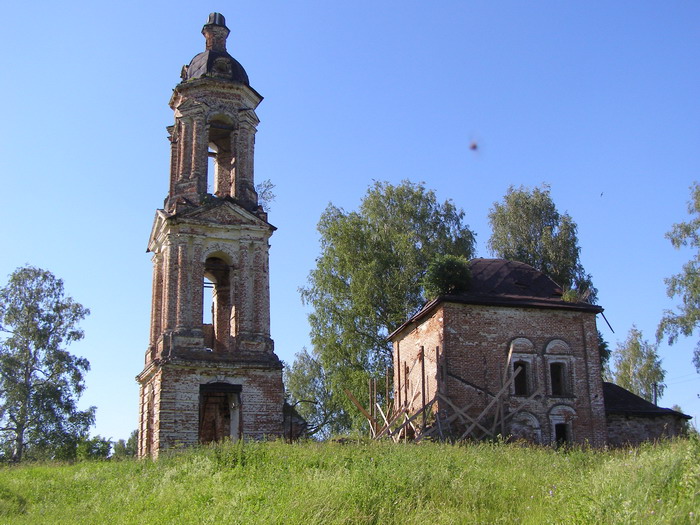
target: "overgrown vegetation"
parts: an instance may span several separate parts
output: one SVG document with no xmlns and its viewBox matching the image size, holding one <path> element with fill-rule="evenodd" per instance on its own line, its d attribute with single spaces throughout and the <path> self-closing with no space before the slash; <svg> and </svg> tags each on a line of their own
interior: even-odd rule
<svg viewBox="0 0 700 525">
<path fill-rule="evenodd" d="M 132 460 L 67 464 L 33 464 L 0 468 L 0 522 L 9 524 L 64 523 L 283 523 L 287 524 L 342 523 L 678 523 L 696 523 L 700 500 L 700 442 L 695 438 L 614 451 L 558 450 L 501 444 L 470 445 L 362 443 L 311 443 L 288 445 L 280 442 L 231 444 L 182 451 L 154 462 Z"/>
<path fill-rule="evenodd" d="M 428 266 L 423 282 L 426 298 L 433 299 L 442 294 L 451 294 L 463 292 L 467 290 L 470 278 L 469 262 L 465 257 L 447 254 L 443 255 L 439 255 L 433 259 Z"/>
<path fill-rule="evenodd" d="M 370 379 L 383 384 L 393 377 L 392 348 L 386 337 L 422 306 L 426 299 L 423 288 L 423 277 L 431 261 L 437 256 L 449 254 L 469 259 L 474 253 L 474 234 L 464 222 L 464 212 L 449 201 L 439 202 L 435 193 L 420 183 L 404 181 L 397 185 L 376 181 L 368 190 L 357 210 L 348 212 L 329 203 L 318 224 L 322 252 L 316 260 L 316 266 L 310 273 L 307 286 L 301 289 L 302 301 L 312 309 L 309 319 L 312 348 L 299 353 L 287 373 L 287 391 L 300 414 L 320 430 L 325 426 L 328 433 L 340 433 L 365 427 L 366 421 L 344 393 L 346 388 L 359 399 L 368 399 Z M 379 392 L 380 399 L 387 394 Z"/>
</svg>

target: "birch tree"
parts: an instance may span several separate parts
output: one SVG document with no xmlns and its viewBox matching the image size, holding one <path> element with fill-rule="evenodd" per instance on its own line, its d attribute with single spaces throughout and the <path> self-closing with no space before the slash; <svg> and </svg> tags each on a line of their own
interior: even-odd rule
<svg viewBox="0 0 700 525">
<path fill-rule="evenodd" d="M 71 355 L 65 347 L 85 336 L 77 324 L 89 314 L 89 310 L 64 294 L 63 282 L 50 272 L 26 265 L 12 273 L 6 286 L 0 289 L 0 452 L 7 459 L 17 462 L 29 456 L 49 453 L 54 456 L 73 456 L 78 441 L 87 436 L 87 431 L 94 421 L 94 407 L 82 411 L 77 408 L 77 401 L 84 389 L 84 373 L 90 368 L 87 359 Z"/>
</svg>

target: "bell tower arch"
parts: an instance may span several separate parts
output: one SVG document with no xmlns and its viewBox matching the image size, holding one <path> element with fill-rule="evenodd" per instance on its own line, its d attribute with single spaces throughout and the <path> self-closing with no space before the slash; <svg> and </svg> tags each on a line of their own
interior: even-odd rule
<svg viewBox="0 0 700 525">
<path fill-rule="evenodd" d="M 157 210 L 147 249 L 153 256 L 153 278 L 150 338 L 143 371 L 137 377 L 140 388 L 139 456 L 157 456 L 162 449 L 212 440 L 281 436 L 283 432 L 283 408 L 282 363 L 275 354 L 270 332 L 269 277 L 269 240 L 274 230 L 258 200 L 254 184 L 254 141 L 259 122 L 255 110 L 263 97 L 252 88 L 244 68 L 227 52 L 226 43 L 229 32 L 222 14 L 212 13 L 201 31 L 206 41 L 205 51 L 195 56 L 182 70 L 180 83 L 175 87 L 169 104 L 174 113 L 175 123 L 168 127 L 171 160 L 168 193 L 162 208 Z"/>
</svg>

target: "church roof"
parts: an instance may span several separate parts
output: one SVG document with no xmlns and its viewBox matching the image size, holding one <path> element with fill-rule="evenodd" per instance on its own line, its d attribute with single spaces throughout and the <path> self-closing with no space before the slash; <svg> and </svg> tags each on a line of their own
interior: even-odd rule
<svg viewBox="0 0 700 525">
<path fill-rule="evenodd" d="M 542 272 L 525 263 L 502 259 L 475 258 L 469 262 L 471 276 L 467 290 L 457 293 L 440 296 L 435 300 L 472 304 L 507 305 L 581 310 L 599 313 L 603 311 L 602 307 L 581 301 L 564 301 L 562 288 L 549 277 Z"/>
<path fill-rule="evenodd" d="M 603 390 L 606 415 L 610 414 L 631 415 L 643 417 L 654 417 L 666 415 L 671 415 L 691 420 L 691 416 L 676 411 L 671 409 L 659 407 L 652 403 L 617 385 L 609 382 L 603 382 Z"/>
<path fill-rule="evenodd" d="M 526 264 L 521 262 L 502 259 L 491 259 L 477 258 L 470 261 L 471 282 L 466 295 L 499 296 L 534 298 L 560 301 L 562 296 L 562 288 L 545 274 Z"/>
<path fill-rule="evenodd" d="M 467 290 L 458 293 L 442 295 L 426 303 L 421 310 L 404 323 L 388 337 L 391 338 L 409 324 L 418 321 L 443 302 L 492 306 L 503 306 L 557 309 L 583 311 L 596 314 L 603 311 L 603 307 L 580 301 L 572 302 L 562 299 L 563 292 L 560 286 L 542 272 L 522 262 L 498 259 L 474 258 L 469 263 L 471 277 Z"/>
<path fill-rule="evenodd" d="M 185 81 L 206 77 L 211 77 L 222 80 L 239 83 L 249 86 L 249 78 L 242 65 L 226 51 L 226 40 L 230 32 L 226 25 L 224 16 L 219 13 L 211 13 L 207 22 L 201 31 L 206 40 L 206 50 L 193 58 L 188 66 L 183 67 L 182 78 Z"/>
<path fill-rule="evenodd" d="M 183 80 L 190 80 L 203 77 L 213 77 L 243 84 L 249 86 L 249 79 L 247 74 L 242 65 L 226 51 L 220 52 L 211 50 L 207 50 L 195 56 L 187 67 Z"/>
</svg>

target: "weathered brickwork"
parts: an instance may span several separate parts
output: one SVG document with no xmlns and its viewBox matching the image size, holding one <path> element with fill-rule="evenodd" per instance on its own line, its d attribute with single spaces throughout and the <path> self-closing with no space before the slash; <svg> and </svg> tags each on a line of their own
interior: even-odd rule
<svg viewBox="0 0 700 525">
<path fill-rule="evenodd" d="M 226 38 L 229 32 L 221 15 L 213 13 L 202 31 L 206 40 L 206 51 L 196 56 L 182 71 L 183 81 L 177 85 L 169 103 L 175 114 L 175 124 L 168 128 L 171 145 L 170 187 L 163 209 L 158 209 L 147 248 L 153 255 L 153 277 L 150 339 L 143 372 L 136 378 L 140 384 L 139 456 L 155 456 L 166 448 L 224 439 L 282 437 L 284 394 L 282 382 L 282 364 L 275 354 L 270 332 L 269 275 L 269 239 L 275 228 L 267 222 L 267 215 L 258 203 L 253 174 L 254 142 L 258 119 L 254 111 L 263 98 L 249 85 L 246 71 L 226 52 Z M 212 287 L 210 304 L 204 304 L 204 286 Z M 211 312 L 211 322 L 205 323 L 204 311 Z"/>
<path fill-rule="evenodd" d="M 538 304 L 537 296 L 520 298 L 491 296 L 491 303 L 509 301 L 507 305 L 491 304 L 479 294 L 451 300 L 449 296 L 436 300 L 392 335 L 394 350 L 394 395 L 400 407 L 408 404 L 412 413 L 440 393 L 476 419 L 497 398 L 504 400 L 504 414 L 510 414 L 503 429 L 507 435 L 542 443 L 552 443 L 563 440 L 603 447 L 607 438 L 596 320 L 597 307 L 571 305 L 547 296 Z M 493 260 L 476 260 L 476 268 L 496 268 L 507 278 L 511 270 L 522 273 L 524 264 Z M 438 398 L 432 412 L 452 412 L 451 407 Z M 527 266 L 523 275 L 535 281 L 542 275 Z M 515 374 L 517 368 L 520 372 L 507 389 L 502 389 Z"/>
<path fill-rule="evenodd" d="M 653 441 L 680 436 L 684 431 L 682 418 L 672 415 L 665 415 L 654 417 L 644 417 L 613 414 L 607 416 L 608 444 L 613 446 L 637 445 L 647 441 Z"/>
<path fill-rule="evenodd" d="M 394 386 L 396 399 L 407 400 L 414 410 L 421 406 L 421 369 L 420 348 L 424 348 L 426 401 L 431 400 L 438 388 L 460 407 L 470 406 L 468 413 L 476 418 L 504 385 L 504 373 L 510 352 L 510 369 L 505 377 L 511 377 L 514 363 L 526 362 L 527 388 L 521 395 L 516 395 L 514 385 L 509 386 L 508 407 L 513 410 L 523 403 L 517 416 L 510 420 L 507 434 L 529 438 L 542 443 L 555 442 L 554 425 L 559 422 L 570 424 L 570 441 L 600 446 L 607 442 L 595 314 L 545 309 L 473 305 L 444 302 L 428 317 L 396 338 L 394 344 L 395 365 L 402 375 L 396 374 Z M 563 390 L 553 393 L 549 366 L 555 362 L 564 364 L 565 382 Z M 543 394 L 529 401 L 525 400 L 539 388 Z"/>
<path fill-rule="evenodd" d="M 614 446 L 635 445 L 645 441 L 653 441 L 665 438 L 670 438 L 683 434 L 687 429 L 688 421 L 692 417 L 671 409 L 661 407 L 613 383 L 603 382 L 603 390 L 605 401 L 608 432 L 608 444 Z"/>
</svg>

